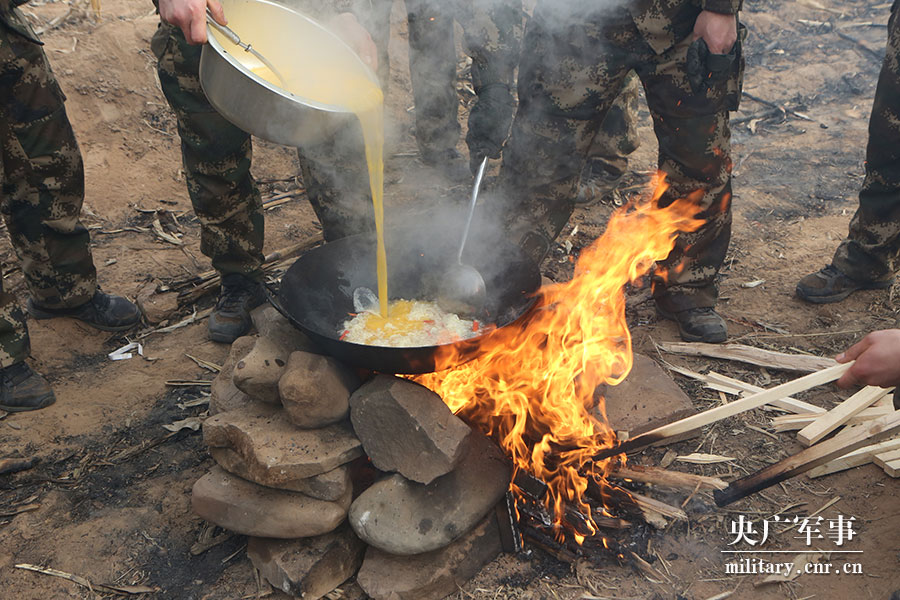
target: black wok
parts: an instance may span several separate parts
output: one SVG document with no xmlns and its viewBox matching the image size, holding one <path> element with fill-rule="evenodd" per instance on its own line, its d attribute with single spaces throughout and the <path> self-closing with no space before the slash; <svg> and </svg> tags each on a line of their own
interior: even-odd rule
<svg viewBox="0 0 900 600">
<path fill-rule="evenodd" d="M 421 347 L 390 347 L 361 345 L 340 340 L 348 314 L 354 311 L 352 296 L 355 289 L 362 286 L 377 290 L 375 259 L 375 240 L 373 235 L 357 235 L 328 243 L 304 254 L 285 272 L 277 298 L 270 295 L 271 302 L 294 325 L 307 335 L 328 354 L 350 365 L 386 373 L 416 374 L 435 371 L 435 354 L 451 347 L 460 352 L 458 364 L 478 356 L 478 344 L 490 337 L 493 332 L 450 345 Z M 487 303 L 478 320 L 502 328 L 523 317 L 535 302 L 534 294 L 540 287 L 539 268 L 517 248 L 507 243 L 491 240 L 489 244 L 479 244 L 477 236 L 463 259 L 483 273 L 487 289 Z M 455 259 L 454 243 L 446 230 L 432 220 L 428 230 L 389 232 L 386 236 L 390 299 L 434 300 L 438 286 L 437 278 Z"/>
</svg>

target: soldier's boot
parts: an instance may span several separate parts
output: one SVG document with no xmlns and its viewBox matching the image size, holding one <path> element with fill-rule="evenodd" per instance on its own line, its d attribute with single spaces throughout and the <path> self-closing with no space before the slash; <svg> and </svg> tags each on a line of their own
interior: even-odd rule
<svg viewBox="0 0 900 600">
<path fill-rule="evenodd" d="M 819 304 L 831 303 L 843 300 L 856 291 L 862 290 L 883 289 L 890 287 L 894 282 L 893 278 L 881 280 L 863 280 L 854 278 L 844 273 L 833 265 L 830 264 L 820 270 L 801 279 L 796 286 L 796 293 L 798 297 L 808 302 Z"/>
<path fill-rule="evenodd" d="M 624 203 L 624 199 L 619 189 L 624 177 L 624 171 L 602 160 L 591 160 L 585 168 L 575 201 L 578 204 L 588 206 L 601 202 L 610 203 L 616 206 L 620 206 Z"/>
<path fill-rule="evenodd" d="M 106 293 L 98 289 L 89 301 L 78 306 L 69 308 L 55 308 L 43 307 L 30 298 L 27 303 L 27 311 L 34 318 L 40 320 L 61 317 L 70 317 L 81 321 L 99 330 L 116 332 L 128 330 L 140 322 L 141 314 L 139 308 L 133 303 L 123 297 Z"/>
<path fill-rule="evenodd" d="M 20 362 L 0 370 L 0 410 L 8 412 L 21 412 L 40 409 L 55 403 L 55 396 L 48 382 L 39 374 L 35 372 L 24 362 Z"/>
<path fill-rule="evenodd" d="M 664 318 L 675 321 L 678 326 L 681 338 L 685 341 L 691 342 L 722 343 L 727 339 L 727 328 L 724 319 L 711 307 L 691 308 L 676 312 L 669 312 L 657 305 L 658 314 Z"/>
<path fill-rule="evenodd" d="M 247 333 L 252 325 L 250 311 L 265 301 L 265 294 L 262 284 L 237 273 L 233 273 L 223 276 L 221 289 L 217 303 L 209 318 L 208 324 L 209 338 L 213 341 L 230 344 L 237 338 Z"/>
</svg>

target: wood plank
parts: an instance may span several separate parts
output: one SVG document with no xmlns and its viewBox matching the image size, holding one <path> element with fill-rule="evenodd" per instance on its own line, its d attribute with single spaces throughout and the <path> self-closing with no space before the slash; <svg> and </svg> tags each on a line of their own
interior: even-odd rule
<svg viewBox="0 0 900 600">
<path fill-rule="evenodd" d="M 657 467 L 636 465 L 627 465 L 610 472 L 609 476 L 616 479 L 633 481 L 677 489 L 693 490 L 698 489 L 723 489 L 728 486 L 726 482 L 718 478 L 698 475 L 676 471 L 671 471 Z"/>
<path fill-rule="evenodd" d="M 687 520 L 688 516 L 681 508 L 670 505 L 650 497 L 634 492 L 629 492 L 630 495 L 641 509 L 649 509 L 650 511 L 658 513 L 666 517 L 682 520 Z"/>
<path fill-rule="evenodd" d="M 698 373 L 685 368 L 669 364 L 670 369 L 685 376 L 704 382 L 709 389 L 735 395 L 740 395 L 744 392 L 754 393 L 761 392 L 764 388 L 712 371 L 705 374 Z M 826 409 L 789 397 L 771 402 L 771 406 L 785 410 L 792 413 L 809 413 L 824 414 Z"/>
<path fill-rule="evenodd" d="M 856 449 L 895 435 L 900 431 L 900 410 L 882 417 L 866 425 L 860 425 L 784 459 L 759 471 L 732 482 L 725 490 L 714 490 L 714 497 L 717 505 L 721 507 L 798 475 Z"/>
<path fill-rule="evenodd" d="M 896 478 L 900 477 L 900 460 L 897 460 L 886 463 L 883 468 L 886 474 L 892 478 Z"/>
<path fill-rule="evenodd" d="M 853 365 L 853 361 L 845 364 L 839 364 L 785 383 L 724 405 L 719 406 L 639 435 L 614 447 L 605 449 L 596 454 L 594 460 L 600 460 L 625 452 L 632 452 L 673 436 L 696 430 L 704 426 L 767 404 L 775 400 L 836 380 Z"/>
<path fill-rule="evenodd" d="M 889 463 L 900 459 L 900 448 L 880 453 L 874 455 L 873 462 L 878 466 L 884 468 L 886 463 Z"/>
<path fill-rule="evenodd" d="M 755 365 L 783 370 L 789 370 L 805 372 L 815 372 L 838 364 L 833 359 L 807 355 L 799 355 L 776 352 L 739 344 L 713 344 L 698 342 L 659 342 L 656 347 L 670 353 L 740 361 Z"/>
<path fill-rule="evenodd" d="M 797 414 L 781 415 L 773 417 L 771 421 L 772 428 L 777 432 L 800 430 L 813 422 L 822 416 L 821 414 L 811 413 Z M 852 417 L 847 421 L 846 425 L 852 425 L 857 424 L 883 416 L 894 412 L 892 407 L 877 406 L 877 401 L 876 405 L 863 410 Z"/>
<path fill-rule="evenodd" d="M 802 412 L 807 413 L 824 414 L 827 412 L 824 408 L 799 400 L 790 397 L 786 397 L 771 402 L 771 405 L 788 411 L 794 413 Z M 711 380 L 728 385 L 732 385 L 740 388 L 744 391 L 752 393 L 757 393 L 764 390 L 764 388 L 751 384 L 712 371 L 707 374 Z"/>
<path fill-rule="evenodd" d="M 843 455 L 836 459 L 810 470 L 806 475 L 810 478 L 815 478 L 863 465 L 870 463 L 877 454 L 896 449 L 900 449 L 900 438 L 887 440 L 876 444 L 868 445 Z"/>
<path fill-rule="evenodd" d="M 887 389 L 874 386 L 866 386 L 813 422 L 798 433 L 798 438 L 800 442 L 807 446 L 814 444 L 847 422 L 852 417 L 886 395 L 892 388 Z"/>
</svg>

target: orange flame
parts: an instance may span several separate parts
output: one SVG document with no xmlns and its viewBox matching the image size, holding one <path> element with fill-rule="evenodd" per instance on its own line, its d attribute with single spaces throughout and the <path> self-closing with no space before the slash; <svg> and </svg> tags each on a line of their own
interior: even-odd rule
<svg viewBox="0 0 900 600">
<path fill-rule="evenodd" d="M 615 442 L 615 435 L 606 421 L 594 417 L 595 391 L 600 384 L 620 384 L 632 367 L 631 339 L 625 316 L 624 286 L 648 272 L 654 263 L 668 256 L 679 231 L 693 231 L 701 225 L 697 204 L 690 199 L 678 200 L 662 209 L 657 204 L 667 186 L 662 175 L 656 176 L 650 200 L 624 207 L 612 215 L 604 234 L 580 254 L 572 281 L 544 286 L 539 290 L 535 309 L 526 321 L 499 329 L 479 349 L 479 358 L 453 368 L 413 378 L 440 395 L 453 411 L 499 442 L 518 469 L 523 469 L 548 484 L 547 506 L 560 524 L 567 505 L 589 517 L 591 512 L 584 499 L 589 477 L 604 479 L 613 459 L 594 464 L 592 456 Z M 458 353 L 452 349 L 438 357 L 438 366 L 458 364 Z"/>
</svg>

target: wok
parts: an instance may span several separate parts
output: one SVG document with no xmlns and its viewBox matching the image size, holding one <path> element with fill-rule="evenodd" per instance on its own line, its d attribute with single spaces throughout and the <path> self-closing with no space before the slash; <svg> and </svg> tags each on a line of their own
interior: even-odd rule
<svg viewBox="0 0 900 600">
<path fill-rule="evenodd" d="M 284 274 L 277 297 L 269 295 L 270 301 L 293 325 L 305 333 L 326 353 L 350 365 L 386 373 L 414 374 L 434 371 L 436 354 L 451 347 L 459 351 L 457 365 L 477 357 L 479 345 L 497 330 L 453 344 L 422 347 L 392 347 L 363 345 L 339 340 L 349 314 L 353 312 L 353 290 L 362 286 L 377 290 L 374 235 L 363 234 L 344 238 L 313 249 L 299 258 Z M 524 317 L 535 301 L 535 293 L 540 287 L 539 268 L 516 247 L 492 238 L 488 247 L 475 239 L 464 259 L 483 273 L 487 290 L 487 301 L 478 321 L 504 327 Z M 445 227 L 438 231 L 409 230 L 386 233 L 389 291 L 391 299 L 435 300 L 438 288 L 438 278 L 456 259 L 453 240 L 440 241 L 441 237 L 448 238 Z"/>
</svg>

